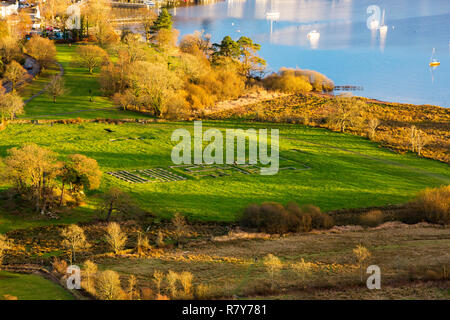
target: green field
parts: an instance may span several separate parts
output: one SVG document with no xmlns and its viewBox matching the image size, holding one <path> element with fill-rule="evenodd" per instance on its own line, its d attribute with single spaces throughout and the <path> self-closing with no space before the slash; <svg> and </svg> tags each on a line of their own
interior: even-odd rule
<svg viewBox="0 0 450 320">
<path fill-rule="evenodd" d="M 294 201 L 300 204 L 315 204 L 324 211 L 402 203 L 409 200 L 419 191 L 427 187 L 436 187 L 450 182 L 450 172 L 446 164 L 421 158 L 411 154 L 401 155 L 380 147 L 364 138 L 298 125 L 250 124 L 234 122 L 203 122 L 203 127 L 230 128 L 278 128 L 280 132 L 280 156 L 292 160 L 287 164 L 281 161 L 281 166 L 295 163 L 300 167 L 304 164 L 312 169 L 303 171 L 283 170 L 273 176 L 235 173 L 227 177 L 214 178 L 208 177 L 199 179 L 191 177 L 185 181 L 161 183 L 132 184 L 104 174 L 100 192 L 115 184 L 130 193 L 142 207 L 162 217 L 169 217 L 176 212 L 181 212 L 193 219 L 220 221 L 232 221 L 248 204 L 275 201 L 283 203 Z M 47 125 L 10 125 L 0 133 L 0 156 L 5 157 L 7 149 L 32 142 L 55 151 L 63 158 L 69 154 L 80 153 L 97 160 L 103 172 L 123 170 L 146 169 L 159 167 L 168 168 L 171 164 L 171 151 L 175 143 L 170 140 L 173 129 L 183 128 L 193 131 L 192 122 L 179 123 L 131 124 L 113 125 L 90 123 L 65 125 L 61 124 Z M 0 231 L 15 228 L 49 223 L 45 220 L 31 221 L 26 219 L 3 215 L 0 221 Z M 89 219 L 95 212 L 94 195 L 87 206 L 80 208 L 75 212 L 51 223 L 63 223 Z M 125 138 L 135 138 L 132 140 L 119 140 Z M 113 133 L 104 130 L 111 129 Z"/>
<path fill-rule="evenodd" d="M 6 295 L 14 296 L 18 298 L 18 300 L 74 300 L 73 296 L 61 287 L 56 284 L 37 275 L 12 273 L 8 272 L 0 271 L 0 300 Z"/>
<path fill-rule="evenodd" d="M 61 45 L 57 47 L 57 60 L 64 69 L 65 91 L 64 95 L 56 99 L 54 104 L 52 98 L 45 93 L 35 98 L 25 106 L 25 112 L 20 118 L 41 119 L 50 119 L 81 118 L 85 119 L 92 118 L 145 118 L 149 116 L 129 111 L 117 110 L 112 101 L 107 97 L 102 96 L 98 79 L 98 68 L 92 75 L 84 68 L 78 67 L 74 58 L 76 55 L 76 46 Z M 54 65 L 37 78 L 32 84 L 28 85 L 21 94 L 25 100 L 45 88 L 50 74 L 59 74 L 59 67 Z M 94 98 L 90 101 L 91 95 Z"/>
</svg>

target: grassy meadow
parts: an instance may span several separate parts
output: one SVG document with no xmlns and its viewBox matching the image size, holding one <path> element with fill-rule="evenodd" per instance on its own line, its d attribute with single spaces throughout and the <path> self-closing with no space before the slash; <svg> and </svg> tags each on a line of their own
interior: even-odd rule
<svg viewBox="0 0 450 320">
<path fill-rule="evenodd" d="M 61 65 L 64 70 L 63 78 L 65 82 L 65 93 L 56 99 L 56 103 L 54 103 L 52 98 L 45 93 L 36 97 L 25 105 L 25 113 L 19 118 L 36 119 L 55 119 L 78 118 L 86 119 L 93 118 L 112 118 L 116 119 L 131 118 L 146 118 L 146 115 L 128 111 L 118 110 L 109 98 L 102 96 L 98 79 L 98 67 L 91 76 L 87 69 L 78 67 L 75 60 L 77 46 L 57 45 L 57 62 Z M 25 100 L 45 88 L 51 75 L 59 73 L 59 66 L 55 64 L 42 74 L 23 90 L 21 94 Z M 92 95 L 92 103 L 90 100 Z"/>
<path fill-rule="evenodd" d="M 409 154 L 400 155 L 383 148 L 363 138 L 300 125 L 288 125 L 211 121 L 202 123 L 204 128 L 213 127 L 222 129 L 231 128 L 278 128 L 280 132 L 280 156 L 296 163 L 300 169 L 304 164 L 312 169 L 303 171 L 282 170 L 274 176 L 248 175 L 235 173 L 227 177 L 213 178 L 209 177 L 164 183 L 131 184 L 104 174 L 100 192 L 112 186 L 118 186 L 132 195 L 143 208 L 162 217 L 169 217 L 177 212 L 185 213 L 190 219 L 213 221 L 233 221 L 248 204 L 269 201 L 284 203 L 292 201 L 302 204 L 313 204 L 325 211 L 402 203 L 410 199 L 419 191 L 427 187 L 435 187 L 450 182 L 448 165 Z M 0 156 L 5 157 L 8 149 L 28 143 L 34 143 L 52 150 L 63 159 L 70 154 L 80 153 L 97 160 L 103 172 L 154 168 L 158 167 L 167 168 L 171 165 L 171 151 L 175 143 L 171 141 L 171 133 L 178 128 L 185 128 L 193 132 L 193 122 L 142 124 L 132 123 L 118 125 L 97 123 L 70 124 L 10 125 L 0 133 Z M 86 220 L 95 212 L 96 190 L 87 205 L 80 208 L 74 213 L 62 218 L 61 222 L 72 222 L 77 219 Z M 4 215 L 0 230 L 11 229 L 13 225 Z M 39 221 L 23 221 L 23 227 L 46 222 Z M 280 166 L 285 165 L 282 158 Z M 18 227 L 16 220 L 13 224 Z"/>
</svg>

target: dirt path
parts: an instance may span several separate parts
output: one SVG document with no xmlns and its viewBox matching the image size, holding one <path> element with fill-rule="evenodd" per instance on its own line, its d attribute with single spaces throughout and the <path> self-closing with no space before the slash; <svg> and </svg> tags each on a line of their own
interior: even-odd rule
<svg viewBox="0 0 450 320">
<path fill-rule="evenodd" d="M 29 102 L 33 100 L 35 98 L 43 94 L 46 90 L 45 88 L 41 90 L 40 91 L 24 101 L 25 106 L 28 102 Z M 64 75 L 64 69 L 62 65 L 58 62 L 55 62 L 58 66 L 60 70 L 59 74 L 57 75 L 62 76 Z"/>
</svg>

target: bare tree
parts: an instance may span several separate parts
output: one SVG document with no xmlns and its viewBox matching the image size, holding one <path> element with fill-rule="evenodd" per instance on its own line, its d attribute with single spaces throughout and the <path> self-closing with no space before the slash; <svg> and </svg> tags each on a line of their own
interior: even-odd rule
<svg viewBox="0 0 450 320">
<path fill-rule="evenodd" d="M 363 280 L 363 267 L 365 262 L 371 255 L 370 251 L 365 247 L 360 244 L 354 250 L 353 248 L 353 252 L 357 260 L 359 266 L 360 272 L 360 278 L 362 282 Z"/>
<path fill-rule="evenodd" d="M 416 150 L 417 137 L 418 131 L 415 125 L 412 125 L 410 129 L 410 137 L 411 151 L 413 152 L 417 151 Z"/>
<path fill-rule="evenodd" d="M 116 271 L 107 270 L 100 273 L 97 279 L 96 284 L 96 290 L 98 298 L 105 300 L 121 300 L 124 295 L 121 285 L 119 274 Z"/>
<path fill-rule="evenodd" d="M 169 270 L 167 275 L 166 276 L 166 280 L 168 285 L 168 289 L 170 294 L 172 298 L 176 298 L 178 293 L 177 289 L 177 285 L 178 275 L 177 273 L 172 271 L 173 270 Z"/>
<path fill-rule="evenodd" d="M 160 271 L 156 270 L 155 269 L 153 276 L 153 281 L 155 284 L 157 289 L 157 293 L 160 294 L 161 292 L 161 285 L 164 278 L 164 273 Z"/>
<path fill-rule="evenodd" d="M 418 155 L 421 156 L 423 148 L 431 141 L 431 138 L 422 131 L 420 130 L 418 130 L 416 138 L 416 147 Z"/>
<path fill-rule="evenodd" d="M 64 239 L 62 245 L 70 249 L 71 253 L 71 265 L 75 259 L 75 254 L 78 249 L 87 248 L 89 245 L 86 240 L 85 233 L 84 235 L 84 230 L 80 227 L 74 224 L 72 224 L 62 230 L 61 234 Z"/>
<path fill-rule="evenodd" d="M 64 85 L 64 80 L 61 76 L 57 75 L 53 75 L 55 76 L 52 76 L 49 83 L 46 88 L 49 95 L 53 98 L 53 102 L 56 103 L 56 98 L 63 95 L 66 91 Z"/>
<path fill-rule="evenodd" d="M 187 233 L 188 229 L 188 228 L 185 217 L 180 213 L 175 213 L 175 214 L 171 221 L 175 229 L 175 235 L 177 244 L 179 244 L 181 238 Z"/>
<path fill-rule="evenodd" d="M 269 254 L 264 257 L 263 262 L 263 263 L 267 270 L 271 278 L 271 287 L 273 290 L 274 286 L 274 277 L 275 273 L 279 273 L 283 266 L 282 263 L 279 258 L 272 254 Z"/>
<path fill-rule="evenodd" d="M 342 132 L 345 132 L 345 129 L 349 126 L 353 126 L 357 125 L 361 119 L 361 111 L 365 109 L 365 103 L 357 98 L 349 97 L 338 97 L 329 104 L 332 110 L 328 118 L 328 122 Z"/>
<path fill-rule="evenodd" d="M 128 280 L 128 288 L 127 292 L 128 294 L 129 300 L 134 300 L 135 298 L 139 298 L 139 294 L 137 290 L 136 289 L 137 284 L 137 280 L 135 276 L 131 274 Z"/>
<path fill-rule="evenodd" d="M 380 120 L 377 118 L 370 118 L 367 122 L 367 124 L 369 132 L 369 138 L 372 139 L 375 137 L 377 128 L 378 128 L 380 124 Z"/>
<path fill-rule="evenodd" d="M 117 255 L 124 247 L 126 243 L 127 239 L 127 237 L 125 233 L 121 231 L 120 225 L 118 223 L 112 222 L 110 223 L 109 223 L 106 229 L 107 234 L 106 235 L 106 241 L 109 246 L 113 251 Z"/>
</svg>

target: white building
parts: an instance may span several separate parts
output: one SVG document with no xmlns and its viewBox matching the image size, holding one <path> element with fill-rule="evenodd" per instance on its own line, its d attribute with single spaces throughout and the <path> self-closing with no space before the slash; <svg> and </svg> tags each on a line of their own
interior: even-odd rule
<svg viewBox="0 0 450 320">
<path fill-rule="evenodd" d="M 19 13 L 18 12 L 19 5 L 17 0 L 16 3 L 5 2 L 1 2 L 0 5 L 0 18 L 5 18 L 11 15 Z"/>
</svg>

